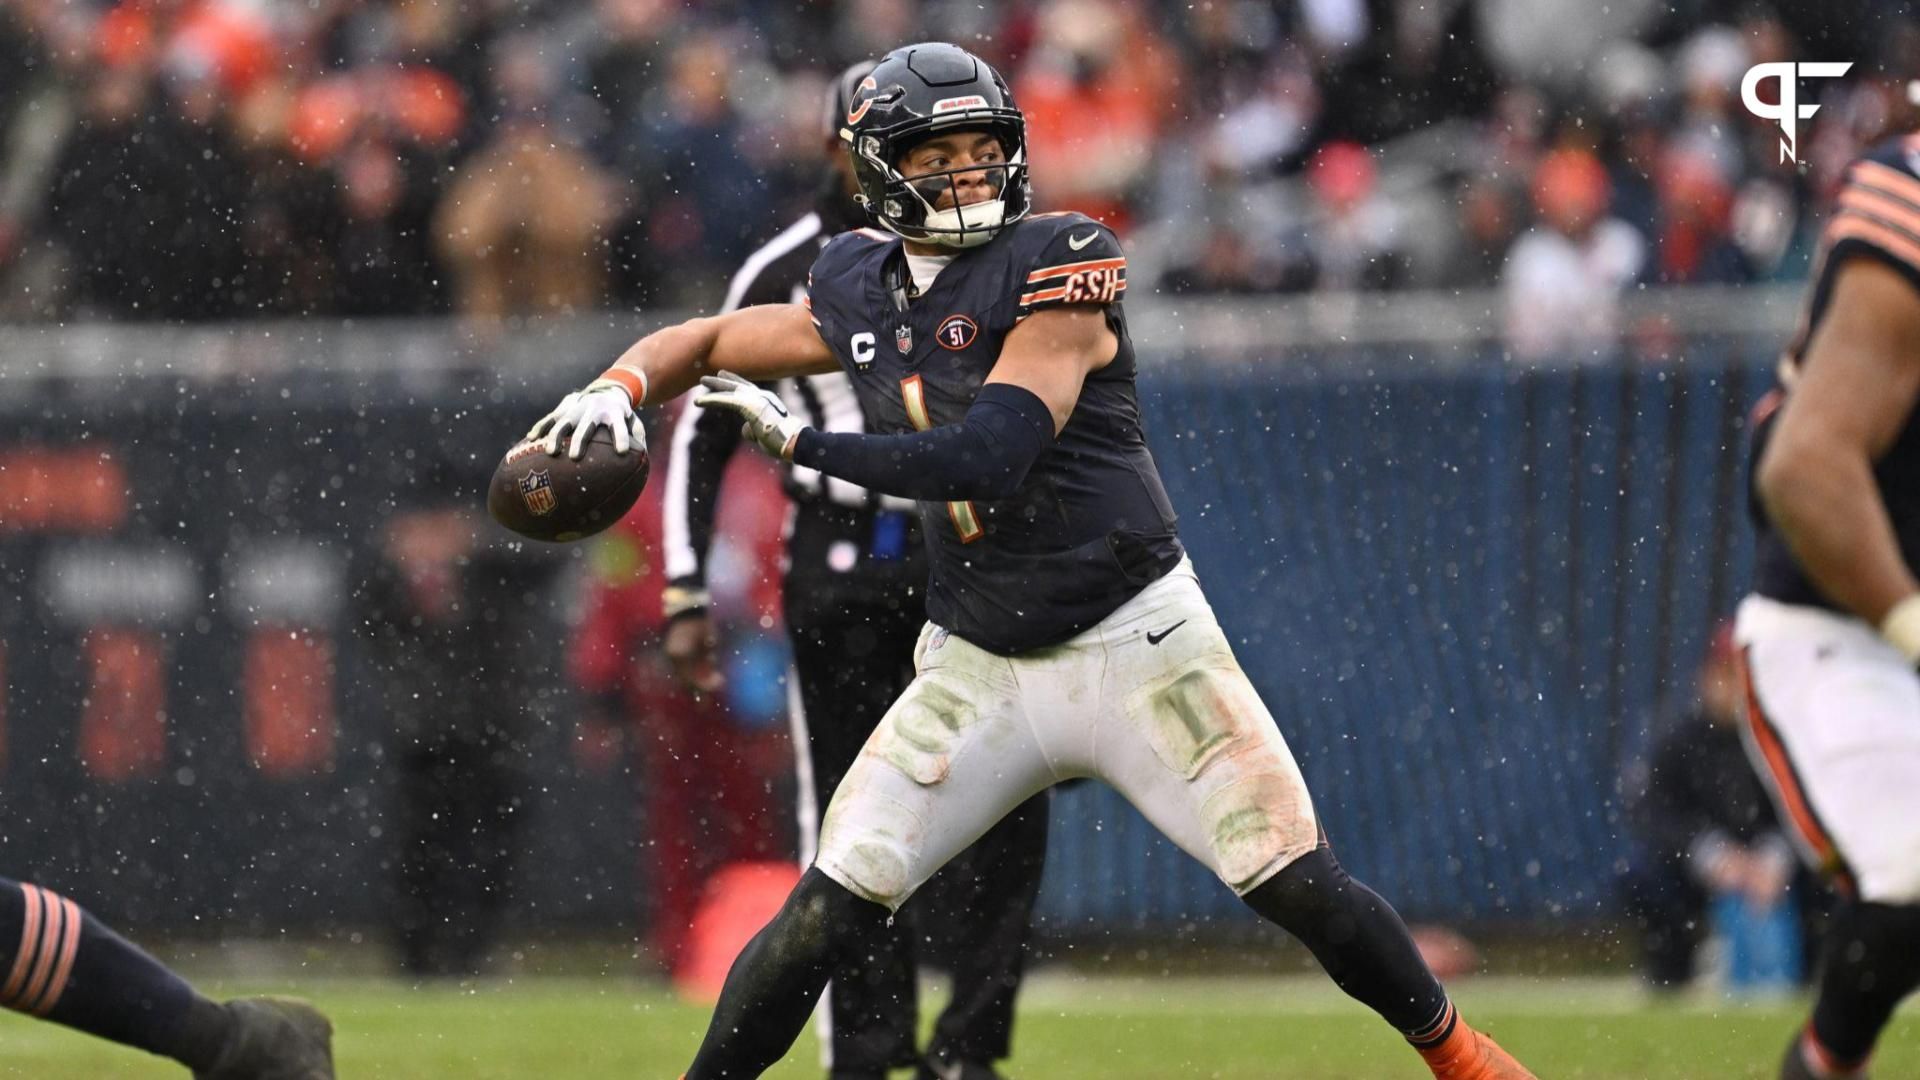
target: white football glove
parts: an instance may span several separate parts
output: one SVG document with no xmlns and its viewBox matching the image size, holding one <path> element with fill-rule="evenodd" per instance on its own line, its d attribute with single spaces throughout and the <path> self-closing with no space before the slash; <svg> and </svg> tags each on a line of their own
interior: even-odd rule
<svg viewBox="0 0 1920 1080">
<path fill-rule="evenodd" d="M 535 424 L 524 441 L 531 441 L 544 438 L 544 449 L 550 456 L 558 453 L 561 439 L 571 430 L 573 436 L 568 447 L 569 458 L 579 460 L 595 427 L 604 426 L 611 430 L 617 453 L 624 454 L 631 448 L 646 449 L 645 433 L 633 410 L 627 390 L 616 382 L 597 381 L 580 391 L 569 393 L 552 412 Z"/>
<path fill-rule="evenodd" d="M 693 403 L 704 408 L 723 408 L 739 414 L 744 420 L 743 433 L 775 457 L 790 461 L 792 448 L 799 434 L 808 426 L 792 416 L 778 395 L 730 372 L 722 371 L 718 375 L 702 377 L 701 382 L 705 390 Z"/>
</svg>

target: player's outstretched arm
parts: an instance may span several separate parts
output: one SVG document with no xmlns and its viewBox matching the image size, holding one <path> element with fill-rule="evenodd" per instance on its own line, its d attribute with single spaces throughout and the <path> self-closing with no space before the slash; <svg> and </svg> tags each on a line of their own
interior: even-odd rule
<svg viewBox="0 0 1920 1080">
<path fill-rule="evenodd" d="M 1903 560 L 1891 520 L 1874 482 L 1874 467 L 1894 443 L 1920 395 L 1920 293 L 1904 275 L 1877 260 L 1852 259 L 1837 272 L 1831 304 L 1810 344 L 1757 467 L 1756 485 L 1769 517 L 1813 580 L 1831 598 L 1877 626 L 1912 658 L 1920 662 L 1920 582 Z"/>
<path fill-rule="evenodd" d="M 729 369 L 756 381 L 833 371 L 838 365 L 803 305 L 775 304 L 744 308 L 718 316 L 690 320 L 649 334 L 630 346 L 611 368 L 584 389 L 570 394 L 529 432 L 528 440 L 545 438 L 548 454 L 558 453 L 562 438 L 571 433 L 569 456 L 579 458 L 595 427 L 611 427 L 618 451 L 625 453 L 634 409 L 644 403 L 667 402 L 692 388 L 703 374 Z"/>
<path fill-rule="evenodd" d="M 882 493 L 929 501 L 1005 498 L 1013 494 L 1072 414 L 1087 375 L 1112 361 L 1119 344 L 1099 307 L 1079 306 L 1047 309 L 1028 317 L 1006 337 L 1000 357 L 963 420 L 906 435 L 878 435 L 816 431 L 790 418 L 777 397 L 728 372 L 702 379 L 709 391 L 696 399 L 697 406 L 731 409 L 746 419 L 748 434 L 771 453 Z"/>
</svg>

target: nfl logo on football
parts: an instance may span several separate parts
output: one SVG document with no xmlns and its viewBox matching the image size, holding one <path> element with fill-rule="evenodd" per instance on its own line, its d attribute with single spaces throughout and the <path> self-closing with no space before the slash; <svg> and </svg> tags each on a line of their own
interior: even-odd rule
<svg viewBox="0 0 1920 1080">
<path fill-rule="evenodd" d="M 543 516 L 550 513 L 556 508 L 557 502 L 548 470 L 538 470 L 530 473 L 519 481 L 520 491 L 529 510 L 536 516 Z"/>
</svg>

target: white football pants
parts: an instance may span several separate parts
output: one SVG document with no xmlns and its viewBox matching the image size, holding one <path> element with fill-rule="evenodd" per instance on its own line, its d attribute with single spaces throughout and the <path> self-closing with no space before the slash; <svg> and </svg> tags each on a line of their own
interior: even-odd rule
<svg viewBox="0 0 1920 1080">
<path fill-rule="evenodd" d="M 1861 899 L 1892 904 L 1920 904 L 1920 676 L 1904 656 L 1863 621 L 1821 609 L 1748 596 L 1737 611 L 1736 638 L 1746 649 L 1749 686 L 1749 722 L 1743 730 L 1749 750 L 1805 858 L 1816 867 L 1851 879 Z"/>
<path fill-rule="evenodd" d="M 1098 777 L 1116 788 L 1157 828 L 1242 895 L 1318 845 L 1318 826 L 1302 775 L 1274 721 L 1232 655 L 1188 561 L 1181 564 L 1087 631 L 1062 644 L 1007 658 L 989 653 L 929 623 L 916 648 L 917 676 L 876 729 L 828 806 L 816 864 L 827 876 L 868 900 L 897 909 L 935 871 L 1021 802 L 1052 784 L 1075 777 Z"/>
</svg>

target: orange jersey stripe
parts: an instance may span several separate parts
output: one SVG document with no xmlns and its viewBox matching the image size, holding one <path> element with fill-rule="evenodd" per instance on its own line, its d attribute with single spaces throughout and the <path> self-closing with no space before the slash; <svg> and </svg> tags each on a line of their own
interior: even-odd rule
<svg viewBox="0 0 1920 1080">
<path fill-rule="evenodd" d="M 1920 242 L 1920 209 L 1875 188 L 1863 185 L 1853 185 L 1843 191 L 1838 201 L 1842 213 L 1851 212 L 1861 213 L 1908 235 Z"/>
<path fill-rule="evenodd" d="M 37 1005 L 31 1007 L 32 1014 L 44 1017 L 59 1001 L 69 980 L 76 954 L 81 924 L 80 911 L 72 901 L 63 897 L 54 896 L 63 908 L 66 918 L 65 930 L 59 945 L 58 960 L 47 988 Z"/>
<path fill-rule="evenodd" d="M 1852 210 L 1845 210 L 1829 224 L 1826 241 L 1829 248 L 1843 239 L 1858 239 L 1872 244 L 1914 266 L 1920 266 L 1920 242 L 1892 228 Z"/>
<path fill-rule="evenodd" d="M 1061 298 L 1065 296 L 1069 290 L 1069 286 L 1059 286 L 1023 294 L 1020 298 L 1019 305 L 1024 306 Z M 1126 290 L 1126 281 L 1122 280 L 1114 283 L 1114 290 L 1116 296 Z"/>
<path fill-rule="evenodd" d="M 65 907 L 57 902 L 60 898 L 42 889 L 43 901 L 46 907 L 46 918 L 42 925 L 39 945 L 33 969 L 16 1007 L 26 1010 L 38 1002 L 51 980 L 57 959 L 58 943 L 65 932 L 66 912 Z"/>
<path fill-rule="evenodd" d="M 1767 767 L 1766 771 L 1794 827 L 1825 868 L 1843 872 L 1844 867 L 1836 849 L 1811 808 L 1783 746 L 1761 706 L 1749 667 L 1744 676 L 1750 731 Z"/>
<path fill-rule="evenodd" d="M 1869 184 L 1883 191 L 1920 205 L 1920 179 L 1879 162 L 1865 160 L 1854 163 L 1850 178 L 1858 183 Z"/>
<path fill-rule="evenodd" d="M 1066 276 L 1074 273 L 1097 269 L 1124 268 L 1127 260 L 1122 256 L 1065 264 L 1036 270 L 1029 274 L 1026 281 L 1030 284 L 1056 277 Z"/>
<path fill-rule="evenodd" d="M 4 986 L 0 986 L 0 1004 L 11 1005 L 17 998 L 37 949 L 41 910 L 40 889 L 32 884 L 22 884 L 25 903 L 24 921 L 19 945 L 11 972 Z"/>
<path fill-rule="evenodd" d="M 1889 187 L 1883 182 L 1871 177 L 1856 176 L 1841 190 L 1840 197 L 1842 201 L 1851 193 L 1867 192 L 1898 205 L 1905 213 L 1920 217 L 1920 191 Z"/>
</svg>

